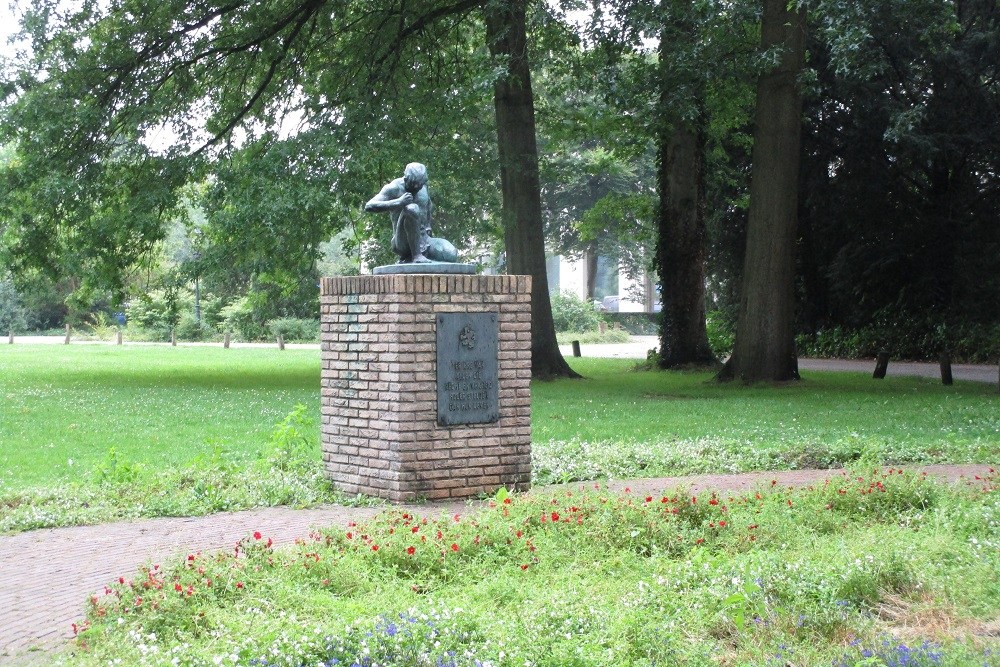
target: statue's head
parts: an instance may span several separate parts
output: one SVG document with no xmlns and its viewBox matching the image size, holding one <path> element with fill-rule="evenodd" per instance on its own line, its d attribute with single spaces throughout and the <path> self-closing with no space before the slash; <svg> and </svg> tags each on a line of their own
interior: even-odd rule
<svg viewBox="0 0 1000 667">
<path fill-rule="evenodd" d="M 428 178 L 426 166 L 420 163 L 413 162 L 406 165 L 403 177 L 406 191 L 414 194 L 420 190 L 428 182 Z"/>
</svg>

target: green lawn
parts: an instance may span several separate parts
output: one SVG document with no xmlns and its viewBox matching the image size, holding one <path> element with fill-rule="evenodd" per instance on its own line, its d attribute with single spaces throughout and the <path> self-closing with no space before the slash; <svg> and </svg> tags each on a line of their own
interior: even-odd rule
<svg viewBox="0 0 1000 667">
<path fill-rule="evenodd" d="M 319 354 L 314 351 L 196 347 L 74 345 L 70 346 L 0 346 L 0 396 L 0 531 L 168 514 L 197 514 L 269 504 L 305 504 L 339 499 L 320 474 L 318 438 Z M 873 463 L 958 462 L 996 463 L 1000 457 L 1000 400 L 994 386 L 966 382 L 947 387 L 932 379 L 896 378 L 874 381 L 862 374 L 812 373 L 801 383 L 774 388 L 714 384 L 707 373 L 632 372 L 634 361 L 573 358 L 572 364 L 589 379 L 533 384 L 533 456 L 536 483 L 603 478 L 624 478 L 783 468 L 839 466 L 860 459 Z M 281 437 L 272 437 L 273 428 L 299 405 L 304 406 Z"/>
<path fill-rule="evenodd" d="M 960 382 L 948 388 L 934 379 L 890 377 L 878 382 L 861 373 L 806 373 L 804 381 L 777 387 L 714 383 L 709 373 L 629 372 L 634 363 L 620 360 L 572 359 L 576 368 L 590 379 L 533 385 L 533 440 L 536 445 L 536 474 L 547 480 L 578 479 L 596 476 L 627 477 L 780 468 L 836 466 L 865 456 L 887 463 L 922 462 L 973 462 L 994 463 L 1000 460 L 1000 398 L 994 385 Z"/>
<path fill-rule="evenodd" d="M 19 489 L 84 480 L 112 447 L 123 460 L 143 462 L 151 467 L 169 469 L 221 448 L 240 458 L 251 458 L 260 453 L 275 425 L 299 403 L 307 406 L 314 421 L 318 418 L 319 365 L 317 352 L 191 347 L 122 347 L 97 345 L 51 346 L 0 346 L 0 443 L 0 487 Z"/>
</svg>

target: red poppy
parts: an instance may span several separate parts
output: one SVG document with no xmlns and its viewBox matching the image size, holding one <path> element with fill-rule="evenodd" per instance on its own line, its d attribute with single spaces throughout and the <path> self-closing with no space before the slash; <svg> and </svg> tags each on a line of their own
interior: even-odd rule
<svg viewBox="0 0 1000 667">
<path fill-rule="evenodd" d="M 452 543 L 450 549 L 454 552 L 458 552 L 459 550 L 459 545 L 458 547 L 457 543 Z"/>
<path fill-rule="evenodd" d="M 258 531 L 253 532 L 253 536 L 255 540 L 259 540 L 262 538 L 262 534 Z"/>
<path fill-rule="evenodd" d="M 415 551 L 415 547 L 414 546 L 410 546 L 406 549 L 406 553 L 409 555 L 414 555 Z"/>
</svg>

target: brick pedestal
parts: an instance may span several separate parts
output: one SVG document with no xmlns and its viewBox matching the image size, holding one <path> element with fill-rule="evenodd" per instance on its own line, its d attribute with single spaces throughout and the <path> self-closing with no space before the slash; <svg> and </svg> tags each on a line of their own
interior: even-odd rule
<svg viewBox="0 0 1000 667">
<path fill-rule="evenodd" d="M 419 499 L 465 498 L 492 492 L 502 486 L 523 491 L 530 485 L 530 276 L 459 276 L 410 274 L 323 278 L 321 284 L 322 337 L 322 443 L 327 474 L 344 492 L 374 495 L 398 502 Z M 440 426 L 437 411 L 437 317 L 446 313 L 493 313 L 498 318 L 498 384 L 499 420 L 492 423 Z"/>
</svg>

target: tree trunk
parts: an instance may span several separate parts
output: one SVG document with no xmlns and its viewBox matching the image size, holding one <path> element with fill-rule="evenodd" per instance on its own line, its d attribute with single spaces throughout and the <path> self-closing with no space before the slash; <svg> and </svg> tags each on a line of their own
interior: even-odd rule
<svg viewBox="0 0 1000 667">
<path fill-rule="evenodd" d="M 503 3 L 491 3 L 486 10 L 486 33 L 491 56 L 505 62 L 507 74 L 496 81 L 494 88 L 502 196 L 502 215 L 508 272 L 532 276 L 532 378 L 579 377 L 568 365 L 559 350 L 555 334 L 546 272 L 537 147 L 529 63 L 526 52 L 526 0 L 510 0 Z"/>
<path fill-rule="evenodd" d="M 804 11 L 789 11 L 787 0 L 765 0 L 762 27 L 762 49 L 782 46 L 779 64 L 774 70 L 761 75 L 758 81 L 746 254 L 734 353 L 718 376 L 722 380 L 737 378 L 744 382 L 795 380 L 799 378 L 794 338 L 794 258 L 797 222 L 798 170 L 800 151 L 802 100 L 797 79 L 804 62 L 805 20 Z"/>
<path fill-rule="evenodd" d="M 707 339 L 705 303 L 706 228 L 704 214 L 704 203 L 702 143 L 698 132 L 685 123 L 681 123 L 661 139 L 659 166 L 659 186 L 660 206 L 658 220 L 657 261 L 663 307 L 660 326 L 660 368 L 671 368 L 692 364 L 707 364 L 715 361 Z"/>
<path fill-rule="evenodd" d="M 692 0 L 662 0 L 661 5 L 663 16 L 659 50 L 660 117 L 658 127 L 658 180 L 659 202 L 657 221 L 656 264 L 663 306 L 660 322 L 660 368 L 672 368 L 693 364 L 707 364 L 715 361 L 708 343 L 705 318 L 705 284 L 706 238 L 703 149 L 701 100 L 702 78 L 683 67 L 672 68 L 679 48 L 682 54 L 693 48 L 699 29 L 693 15 L 694 8 Z M 678 90 L 689 90 L 688 109 L 678 109 L 675 98 Z"/>
</svg>

